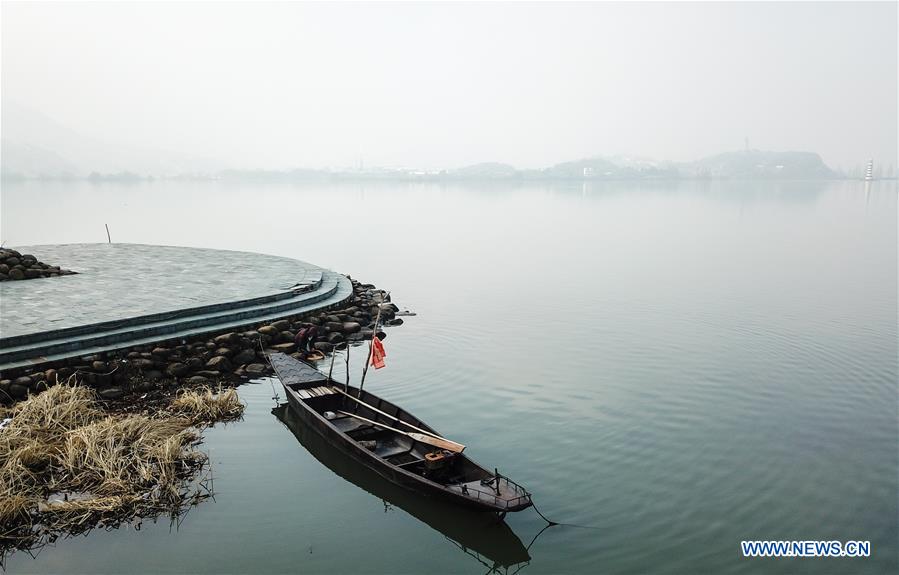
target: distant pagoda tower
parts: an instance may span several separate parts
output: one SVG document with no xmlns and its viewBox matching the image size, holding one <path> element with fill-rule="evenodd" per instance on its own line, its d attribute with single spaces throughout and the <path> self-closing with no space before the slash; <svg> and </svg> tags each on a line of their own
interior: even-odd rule
<svg viewBox="0 0 899 575">
<path fill-rule="evenodd" d="M 870 181 L 874 180 L 874 168 L 873 159 L 869 159 L 866 166 L 864 178 L 865 181 Z"/>
</svg>

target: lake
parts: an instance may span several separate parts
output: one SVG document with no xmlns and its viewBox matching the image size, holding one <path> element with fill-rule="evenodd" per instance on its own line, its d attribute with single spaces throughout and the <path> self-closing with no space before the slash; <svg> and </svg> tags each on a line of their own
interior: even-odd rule
<svg viewBox="0 0 899 575">
<path fill-rule="evenodd" d="M 113 241 L 233 249 L 296 257 L 389 289 L 396 304 L 419 314 L 387 332 L 387 368 L 369 373 L 366 388 L 404 406 L 446 435 L 469 446 L 465 453 L 530 488 L 539 509 L 553 520 L 591 527 L 558 526 L 537 535 L 546 523 L 531 509 L 506 517 L 507 528 L 406 495 L 361 474 L 284 420 L 269 379 L 239 388 L 247 409 L 244 421 L 208 430 L 204 445 L 214 465 L 215 499 L 193 509 L 178 527 L 164 521 L 58 541 L 34 558 L 18 553 L 7 560 L 8 572 L 237 573 L 482 573 L 496 565 L 502 572 L 545 573 L 886 573 L 899 571 L 897 373 L 897 182 L 702 182 L 510 184 L 358 183 L 287 184 L 159 181 L 132 184 L 43 182 L 3 183 L 2 238 L 8 246 L 105 241 L 108 223 Z M 871 540 L 870 559 L 745 559 L 739 545 L 745 540 Z M 350 375 L 358 377 L 363 353 L 356 347 Z"/>
</svg>

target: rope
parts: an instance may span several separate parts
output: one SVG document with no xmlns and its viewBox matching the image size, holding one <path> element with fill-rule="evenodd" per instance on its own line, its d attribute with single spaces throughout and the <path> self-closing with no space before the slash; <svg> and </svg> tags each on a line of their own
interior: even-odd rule
<svg viewBox="0 0 899 575">
<path fill-rule="evenodd" d="M 539 516 L 545 520 L 548 524 L 547 527 L 560 526 L 565 526 L 578 528 L 591 529 L 602 529 L 597 526 L 590 526 L 567 523 L 560 522 L 556 522 L 549 519 L 538 509 L 532 498 L 531 502 L 532 506 Z"/>
<path fill-rule="evenodd" d="M 274 367 L 270 359 L 264 350 L 261 336 L 257 341 L 259 345 L 261 351 L 268 364 L 274 373 Z M 270 377 L 270 383 L 272 387 L 273 393 L 272 399 L 277 403 L 279 403 L 280 399 L 279 395 L 276 390 L 274 383 L 274 379 Z"/>
</svg>

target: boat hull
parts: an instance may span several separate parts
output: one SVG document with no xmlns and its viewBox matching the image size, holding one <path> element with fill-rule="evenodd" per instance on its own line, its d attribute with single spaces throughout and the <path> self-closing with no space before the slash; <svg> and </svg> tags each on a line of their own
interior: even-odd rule
<svg viewBox="0 0 899 575">
<path fill-rule="evenodd" d="M 345 410 L 359 408 L 365 412 L 369 419 L 376 419 L 390 412 L 392 417 L 402 419 L 403 424 L 392 421 L 380 425 L 389 430 L 393 425 L 413 427 L 426 434 L 438 435 L 434 429 L 397 406 L 369 392 L 363 392 L 351 386 L 346 387 L 331 380 L 311 366 L 279 353 L 272 353 L 269 357 L 286 393 L 289 406 L 301 423 L 320 435 L 335 448 L 397 486 L 428 496 L 441 498 L 470 509 L 501 513 L 517 511 L 532 505 L 530 496 L 525 489 L 505 477 L 500 478 L 460 452 L 452 468 L 459 474 L 448 482 L 441 482 L 427 472 L 412 472 L 410 468 L 387 461 L 388 454 L 377 454 L 351 437 L 323 415 L 323 411 L 338 411 L 350 415 Z M 337 390 L 343 389 L 352 397 L 363 401 L 353 400 L 353 408 L 343 405 L 351 400 Z M 415 440 L 408 452 L 418 445 L 428 446 Z M 376 410 L 370 413 L 364 410 L 369 408 Z M 425 455 L 419 449 L 420 458 Z"/>
<path fill-rule="evenodd" d="M 302 423 L 320 435 L 335 448 L 394 484 L 426 496 L 439 497 L 449 500 L 456 504 L 473 510 L 499 512 L 517 511 L 530 505 L 509 508 L 496 505 L 485 501 L 479 502 L 452 492 L 444 487 L 425 480 L 413 474 L 404 472 L 368 451 L 359 449 L 341 433 L 334 428 L 323 418 L 300 399 L 291 388 L 284 386 L 288 399 L 288 403 Z"/>
</svg>

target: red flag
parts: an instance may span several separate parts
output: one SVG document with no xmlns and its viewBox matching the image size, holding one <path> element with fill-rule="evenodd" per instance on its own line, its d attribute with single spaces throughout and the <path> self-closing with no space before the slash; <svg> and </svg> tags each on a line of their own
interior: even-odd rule
<svg viewBox="0 0 899 575">
<path fill-rule="evenodd" d="M 375 369 L 379 369 L 385 367 L 384 359 L 386 356 L 386 352 L 381 341 L 377 336 L 373 336 L 372 342 L 371 359 L 371 364 Z"/>
</svg>

